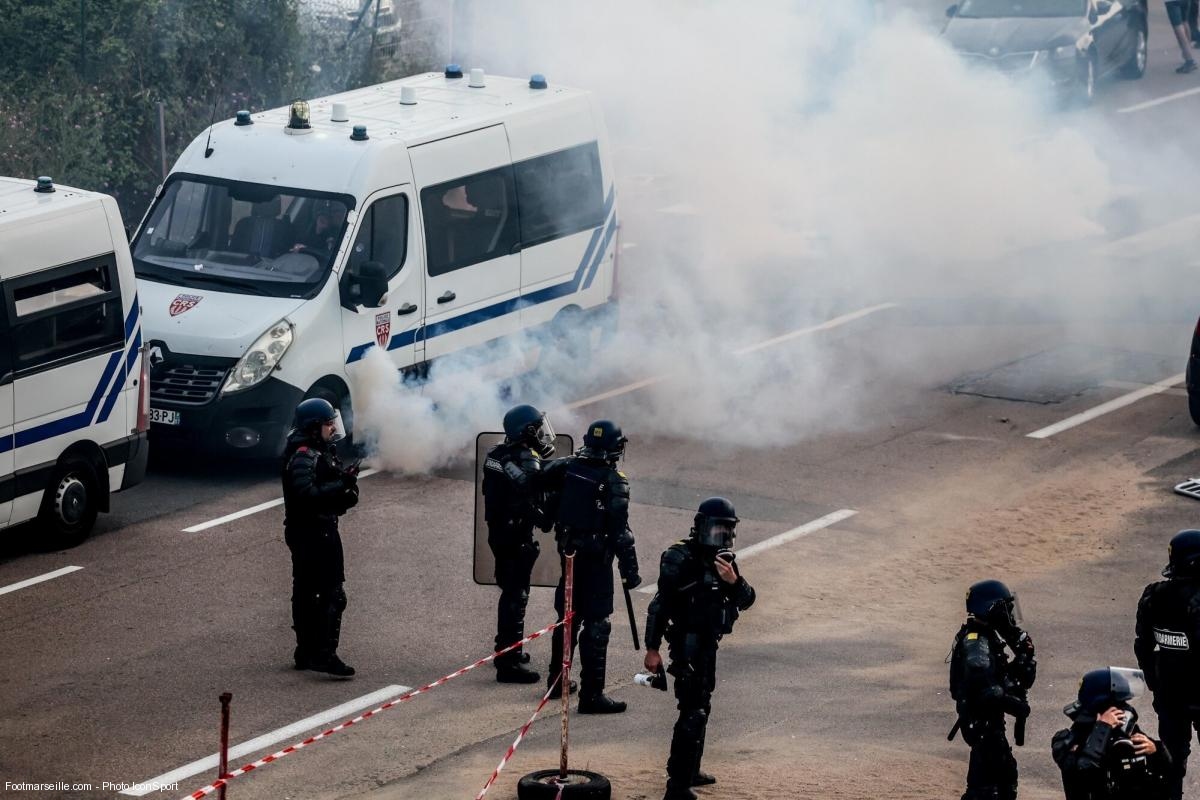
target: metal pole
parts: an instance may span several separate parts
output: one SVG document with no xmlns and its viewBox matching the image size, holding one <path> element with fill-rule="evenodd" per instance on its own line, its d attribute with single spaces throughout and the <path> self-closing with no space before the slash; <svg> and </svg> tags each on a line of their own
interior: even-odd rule
<svg viewBox="0 0 1200 800">
<path fill-rule="evenodd" d="M 165 136 L 165 106 L 163 101 L 158 101 L 158 114 L 160 130 L 160 155 L 162 180 L 165 181 L 167 174 L 167 162 Z"/>
<path fill-rule="evenodd" d="M 228 773 L 228 756 L 231 694 L 227 692 L 219 696 L 221 707 L 221 724 L 218 780 L 225 779 Z M 218 800 L 226 800 L 226 786 L 222 785 L 218 790 Z"/>
<path fill-rule="evenodd" d="M 565 556 L 564 573 L 564 615 L 562 661 L 560 676 L 561 712 L 560 771 L 560 781 L 565 782 L 568 776 L 568 733 L 570 673 L 573 614 L 572 610 L 573 582 L 573 568 L 574 554 L 569 554 Z"/>
</svg>

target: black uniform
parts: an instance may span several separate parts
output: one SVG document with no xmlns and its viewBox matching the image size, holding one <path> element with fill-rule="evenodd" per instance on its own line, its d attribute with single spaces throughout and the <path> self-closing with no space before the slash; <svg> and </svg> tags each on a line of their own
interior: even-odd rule
<svg viewBox="0 0 1200 800">
<path fill-rule="evenodd" d="M 752 606 L 756 598 L 754 590 L 733 564 L 739 578 L 733 585 L 720 580 L 713 563 L 715 556 L 691 539 L 679 541 L 666 550 L 661 557 L 657 591 L 649 607 L 645 636 L 647 650 L 658 650 L 664 636 L 669 644 L 669 673 L 675 677 L 674 688 L 679 716 L 674 728 L 668 765 L 668 791 L 686 792 L 699 772 L 703 753 L 707 722 L 711 709 L 711 697 L 716 681 L 716 656 L 720 639 L 730 632 L 740 613 Z"/>
<path fill-rule="evenodd" d="M 1147 683 L 1154 695 L 1154 706 L 1159 722 L 1159 734 L 1173 761 L 1170 798 L 1177 800 L 1183 796 L 1183 782 L 1190 750 L 1193 729 L 1200 733 L 1200 645 L 1200 577 L 1178 577 L 1148 585 L 1140 601 L 1137 614 L 1135 649 L 1139 667 L 1144 671 Z"/>
<path fill-rule="evenodd" d="M 344 575 L 343 553 L 338 528 L 338 518 L 358 502 L 357 479 L 344 469 L 332 445 L 324 444 L 318 437 L 295 432 L 288 439 L 282 476 L 285 511 L 285 540 L 292 554 L 293 579 L 292 610 L 297 642 L 295 657 L 297 667 L 322 666 L 334 659 L 340 638 L 341 618 L 347 602 L 343 589 Z"/>
<path fill-rule="evenodd" d="M 1139 757 L 1134 755 L 1129 739 L 1133 734 L 1144 733 L 1135 723 L 1128 728 L 1115 728 L 1093 719 L 1075 721 L 1071 728 L 1059 731 L 1052 739 L 1052 756 L 1061 769 L 1066 800 L 1165 800 L 1167 796 L 1167 776 L 1171 769 L 1171 760 L 1167 750 L 1157 741 L 1155 754 Z"/>
<path fill-rule="evenodd" d="M 497 633 L 494 646 L 498 650 L 524 638 L 524 621 L 529 595 L 531 573 L 540 550 L 534 535 L 534 527 L 545 524 L 542 508 L 541 478 L 542 464 L 541 457 L 524 443 L 506 442 L 493 447 L 488 453 L 485 461 L 482 485 L 485 502 L 485 517 L 488 527 L 488 542 L 495 559 L 495 578 L 501 592 L 497 613 Z M 496 659 L 496 667 L 501 668 L 521 661 L 522 651 L 517 650 Z"/>
<path fill-rule="evenodd" d="M 1036 678 L 1036 663 L 1033 658 L 1032 646 L 1017 649 L 1016 657 L 1010 660 L 1005 650 L 1005 640 L 991 627 L 970 618 L 956 636 L 950 660 L 950 693 L 956 703 L 963 739 L 971 748 L 966 791 L 962 796 L 963 800 L 1013 800 L 1017 795 L 1018 772 L 1017 765 L 1006 735 L 1005 713 L 1022 719 L 1028 716 L 1029 708 L 1024 695 Z"/>
<path fill-rule="evenodd" d="M 607 645 L 611 629 L 609 618 L 614 609 L 613 561 L 615 556 L 623 580 L 631 587 L 640 583 L 634 539 L 628 525 L 630 491 L 627 477 L 602 457 L 583 453 L 550 462 L 543 473 L 560 557 L 574 552 L 572 648 L 579 642 L 581 659 L 581 704 L 602 697 L 605 683 Z M 563 639 L 562 628 L 555 628 L 548 682 L 553 683 L 561 671 Z M 555 593 L 555 608 L 561 621 L 564 615 L 564 583 L 561 577 Z"/>
</svg>

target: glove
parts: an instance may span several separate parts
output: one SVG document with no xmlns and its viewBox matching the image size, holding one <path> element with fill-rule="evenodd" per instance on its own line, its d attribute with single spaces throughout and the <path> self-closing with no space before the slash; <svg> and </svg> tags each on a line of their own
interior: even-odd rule
<svg viewBox="0 0 1200 800">
<path fill-rule="evenodd" d="M 347 487 L 344 493 L 345 505 L 346 509 L 354 507 L 359 502 L 359 491 L 356 485 Z"/>
<path fill-rule="evenodd" d="M 622 581 L 625 588 L 629 590 L 633 590 L 642 583 L 642 578 L 637 574 L 635 573 L 627 577 L 623 577 Z"/>
<path fill-rule="evenodd" d="M 1027 701 L 1012 694 L 1005 695 L 1003 703 L 1004 711 L 1018 719 L 1023 719 L 1029 717 L 1031 709 Z"/>
</svg>

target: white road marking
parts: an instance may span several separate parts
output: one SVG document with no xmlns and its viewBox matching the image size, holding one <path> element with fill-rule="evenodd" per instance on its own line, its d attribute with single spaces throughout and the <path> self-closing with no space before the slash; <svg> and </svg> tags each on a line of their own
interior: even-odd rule
<svg viewBox="0 0 1200 800">
<path fill-rule="evenodd" d="M 1031 433 L 1026 437 L 1038 439 L 1045 439 L 1119 409 L 1127 406 L 1152 395 L 1159 394 L 1184 381 L 1186 375 L 1181 373 L 1121 396 L 1091 409 Z"/>
<path fill-rule="evenodd" d="M 69 566 L 0 588 L 0 595 L 12 592 L 46 581 L 83 569 L 81 566 Z"/>
<path fill-rule="evenodd" d="M 1200 94 L 1200 88 L 1193 88 L 1123 108 L 1117 109 L 1117 113 L 1121 113 L 1125 114 L 1138 112 L 1182 99 L 1199 94 Z"/>
<path fill-rule="evenodd" d="M 410 690 L 408 686 L 391 685 L 372 693 L 362 696 L 230 748 L 229 757 L 231 761 L 240 758 L 311 730 L 328 724 L 398 696 Z M 138 784 L 120 794 L 138 797 L 157 791 L 155 787 L 178 782 L 204 772 L 215 772 L 219 764 L 219 754 L 215 753 Z M 242 765 L 229 763 L 230 770 Z"/>
<path fill-rule="evenodd" d="M 219 518 L 185 528 L 182 532 L 189 533 L 196 533 L 279 506 L 283 504 L 283 498 L 277 498 L 227 515 Z M 380 472 L 376 469 L 368 469 L 362 471 L 358 476 L 360 480 Z"/>
<path fill-rule="evenodd" d="M 1136 390 L 1148 386 L 1149 384 L 1138 382 L 1118 380 L 1106 380 L 1101 385 L 1105 387 L 1129 390 Z M 1186 389 L 1182 388 L 1170 388 L 1161 392 L 1166 395 L 1180 397 L 1188 397 L 1188 393 Z"/>
<path fill-rule="evenodd" d="M 810 334 L 835 328 L 884 310 L 899 307 L 894 303 L 884 303 L 838 316 L 820 324 L 800 329 L 734 350 L 733 355 L 743 355 L 759 351 Z M 635 391 L 665 381 L 678 373 L 666 373 L 649 377 L 573 402 L 562 407 L 565 410 L 572 410 Z"/>
<path fill-rule="evenodd" d="M 769 538 L 763 541 L 736 551 L 738 560 L 743 560 L 764 551 L 798 539 L 838 523 L 855 515 L 856 511 L 847 509 L 843 509 L 831 513 L 793 529 Z M 635 590 L 641 593 L 652 594 L 657 591 L 657 584 L 651 584 Z"/>
</svg>

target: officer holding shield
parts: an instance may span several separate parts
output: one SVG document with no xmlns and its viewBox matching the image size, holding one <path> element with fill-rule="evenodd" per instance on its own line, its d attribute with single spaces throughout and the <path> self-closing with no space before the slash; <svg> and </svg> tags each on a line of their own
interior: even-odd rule
<svg viewBox="0 0 1200 800">
<path fill-rule="evenodd" d="M 495 579 L 501 591 L 497 612 L 496 650 L 502 649 L 524 638 L 524 624 L 533 567 L 540 551 L 534 535 L 534 526 L 550 529 L 543 510 L 542 461 L 553 456 L 555 435 L 546 415 L 532 405 L 518 405 L 507 412 L 503 421 L 506 440 L 488 451 L 484 466 L 482 484 L 489 545 L 495 560 Z M 496 680 L 502 683 L 534 683 L 540 679 L 538 673 L 525 666 L 529 657 L 518 649 L 495 658 Z"/>
</svg>

